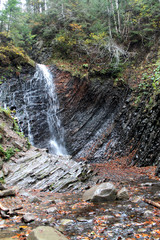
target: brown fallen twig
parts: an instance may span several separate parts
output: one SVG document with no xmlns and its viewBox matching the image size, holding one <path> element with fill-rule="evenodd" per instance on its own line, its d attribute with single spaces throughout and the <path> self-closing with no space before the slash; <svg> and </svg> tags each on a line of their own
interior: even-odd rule
<svg viewBox="0 0 160 240">
<path fill-rule="evenodd" d="M 145 202 L 158 208 L 160 208 L 160 204 L 151 200 L 147 199 L 144 199 L 144 203 Z"/>
</svg>

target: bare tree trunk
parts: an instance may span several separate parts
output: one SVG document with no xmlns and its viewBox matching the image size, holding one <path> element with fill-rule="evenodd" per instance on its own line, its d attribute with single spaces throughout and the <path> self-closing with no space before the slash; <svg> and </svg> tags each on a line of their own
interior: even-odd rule
<svg viewBox="0 0 160 240">
<path fill-rule="evenodd" d="M 62 3 L 61 12 L 62 17 L 65 18 L 64 9 L 64 3 Z"/>
<path fill-rule="evenodd" d="M 110 8 L 109 7 L 110 1 L 108 0 L 107 10 L 108 14 L 108 20 L 109 34 L 110 38 L 112 38 L 111 24 L 110 12 Z"/>
<path fill-rule="evenodd" d="M 119 5 L 118 0 L 115 0 L 117 13 L 118 23 L 118 27 L 120 34 L 121 32 L 121 22 L 120 18 Z"/>
<path fill-rule="evenodd" d="M 114 21 L 115 29 L 118 34 L 117 22 L 116 18 L 114 5 L 112 0 L 111 1 L 111 7 Z"/>
<path fill-rule="evenodd" d="M 41 12 L 45 12 L 46 7 L 46 3 L 45 0 L 42 0 L 41 5 Z"/>
</svg>

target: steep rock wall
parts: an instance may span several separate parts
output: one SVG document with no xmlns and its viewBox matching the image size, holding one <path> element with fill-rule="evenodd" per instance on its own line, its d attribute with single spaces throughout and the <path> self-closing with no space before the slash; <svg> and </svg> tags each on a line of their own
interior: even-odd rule
<svg viewBox="0 0 160 240">
<path fill-rule="evenodd" d="M 94 161 L 101 161 L 106 159 L 106 148 L 108 144 L 106 140 L 111 133 L 114 128 L 115 122 L 116 117 L 123 105 L 128 93 L 128 89 L 126 85 L 120 84 L 120 86 L 114 86 L 114 81 L 110 78 L 101 79 L 101 81 L 96 78 L 89 82 L 84 79 L 80 79 L 71 77 L 68 73 L 64 74 L 57 70 L 56 73 L 56 79 L 58 95 L 60 103 L 60 107 L 61 111 L 60 115 L 62 123 L 65 129 L 65 133 L 66 145 L 69 152 L 71 154 L 77 159 L 91 160 Z"/>
<path fill-rule="evenodd" d="M 65 129 L 65 135 L 67 150 L 78 160 L 86 160 L 92 162 L 102 162 L 119 157 L 126 156 L 128 160 L 128 164 L 138 164 L 139 166 L 156 165 L 160 162 L 160 108 L 160 96 L 157 96 L 155 104 L 151 108 L 147 109 L 145 99 L 137 106 L 134 106 L 133 101 L 131 98 L 131 92 L 127 86 L 119 82 L 119 86 L 114 86 L 113 80 L 107 77 L 101 81 L 95 78 L 93 81 L 89 82 L 71 77 L 69 73 L 61 73 L 60 71 L 53 69 L 56 73 L 56 81 L 61 110 L 60 115 L 62 123 Z"/>
<path fill-rule="evenodd" d="M 135 108 L 131 99 L 131 92 L 127 85 L 120 82 L 115 85 L 114 80 L 107 76 L 102 79 L 96 77 L 90 81 L 73 77 L 67 72 L 63 72 L 59 70 L 54 66 L 50 66 L 51 71 L 54 73 L 57 92 L 60 104 L 60 109 L 58 115 L 64 128 L 65 140 L 68 153 L 72 155 L 75 160 L 93 162 L 103 162 L 124 156 L 128 158 L 128 164 L 133 164 L 137 163 L 140 166 L 144 166 L 156 164 L 160 163 L 160 106 L 160 96 L 157 96 L 155 103 L 152 107 L 147 109 L 145 99 Z M 33 112 L 32 127 L 35 132 L 36 137 L 36 145 L 42 147 L 47 147 L 44 141 L 49 135 L 45 111 L 47 104 L 47 99 L 43 97 L 43 84 L 39 90 L 39 96 L 35 99 L 37 104 L 35 107 L 39 106 L 39 116 L 37 117 Z M 31 74 L 24 73 L 18 78 L 13 78 L 5 83 L 8 87 L 7 96 L 8 105 L 12 106 L 16 97 L 19 107 L 18 113 L 23 112 L 23 85 L 30 79 L 33 74 L 33 69 Z M 26 121 L 22 122 L 21 119 L 19 122 L 22 127 L 25 134 L 28 135 Z M 11 91 L 14 98 L 10 98 Z"/>
</svg>

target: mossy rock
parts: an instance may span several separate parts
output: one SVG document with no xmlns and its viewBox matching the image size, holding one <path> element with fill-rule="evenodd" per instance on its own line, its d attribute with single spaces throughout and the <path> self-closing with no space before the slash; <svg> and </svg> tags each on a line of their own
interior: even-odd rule
<svg viewBox="0 0 160 240">
<path fill-rule="evenodd" d="M 11 62 L 10 63 L 9 56 L 8 58 L 5 54 L 1 53 L 0 54 L 0 66 L 5 67 L 7 67 Z"/>
<path fill-rule="evenodd" d="M 28 66 L 35 67 L 36 64 L 35 63 L 23 50 L 23 49 L 16 47 L 10 43 L 6 46 L 0 44 L 0 76 L 4 79 L 8 77 L 11 77 L 16 75 L 17 77 L 17 71 L 19 74 L 24 66 Z"/>
<path fill-rule="evenodd" d="M 34 66 L 35 66 L 34 60 L 33 62 L 26 53 L 20 48 L 16 47 L 12 45 L 8 46 L 2 46 L 1 45 L 0 50 L 1 57 L 2 55 L 4 60 L 4 58 L 9 60 L 13 66 L 18 66 L 28 64 Z"/>
</svg>

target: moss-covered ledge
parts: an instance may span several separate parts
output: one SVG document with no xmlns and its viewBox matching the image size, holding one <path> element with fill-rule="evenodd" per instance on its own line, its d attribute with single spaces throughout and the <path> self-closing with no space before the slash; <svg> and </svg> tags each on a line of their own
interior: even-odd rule
<svg viewBox="0 0 160 240">
<path fill-rule="evenodd" d="M 18 76 L 21 72 L 23 68 L 24 67 L 28 66 L 33 67 L 35 67 L 35 63 L 27 54 L 23 49 L 18 47 L 14 46 L 10 38 L 7 37 L 4 33 L 0 33 L 0 79 L 1 83 L 7 78 L 9 77 Z"/>
</svg>

